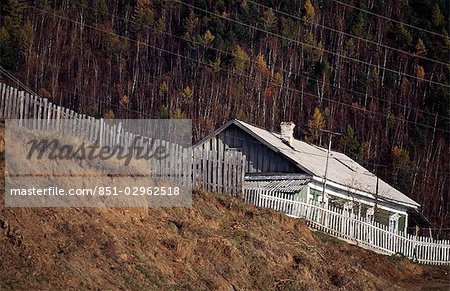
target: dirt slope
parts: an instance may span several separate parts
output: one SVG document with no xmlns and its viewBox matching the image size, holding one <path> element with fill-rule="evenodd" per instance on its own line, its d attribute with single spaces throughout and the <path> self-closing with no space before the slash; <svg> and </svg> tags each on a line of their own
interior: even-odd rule
<svg viewBox="0 0 450 291">
<path fill-rule="evenodd" d="M 399 289 L 438 288 L 444 290 L 450 288 L 449 269 L 425 267 L 411 263 L 405 259 L 382 256 L 309 230 L 302 220 L 290 218 L 275 212 L 249 206 L 237 199 L 196 191 L 192 208 L 154 208 L 148 209 L 98 208 L 4 208 L 4 186 L 2 182 L 0 192 L 0 290 L 17 289 L 164 289 L 219 290 L 278 289 Z"/>
<path fill-rule="evenodd" d="M 301 220 L 296 220 L 270 211 L 253 208 L 231 198 L 196 192 L 194 207 L 187 209 L 109 209 L 105 208 L 89 209 L 0 209 L 0 289 L 21 288 L 43 289 L 67 288 L 140 288 L 239 289 L 301 289 L 312 288 L 381 289 L 403 287 L 435 286 L 444 289 L 450 287 L 448 270 L 419 266 L 402 259 L 382 256 L 310 231 Z"/>
</svg>

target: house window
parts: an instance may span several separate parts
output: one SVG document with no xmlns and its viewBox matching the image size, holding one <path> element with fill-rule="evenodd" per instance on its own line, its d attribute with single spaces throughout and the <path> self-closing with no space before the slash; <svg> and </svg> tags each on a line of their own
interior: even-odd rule
<svg viewBox="0 0 450 291">
<path fill-rule="evenodd" d="M 314 189 L 312 189 L 311 188 L 310 193 L 312 196 L 311 200 L 314 202 L 319 202 L 317 201 L 321 200 L 322 192 L 319 191 Z"/>
<path fill-rule="evenodd" d="M 328 206 L 328 199 L 329 197 L 327 193 L 323 193 L 323 191 L 318 190 L 311 188 L 309 188 L 309 193 L 307 196 L 307 202 L 312 204 Z"/>
<path fill-rule="evenodd" d="M 353 212 L 353 206 L 354 206 L 353 202 L 349 201 L 344 204 L 344 214 L 349 217 L 352 216 Z"/>
<path fill-rule="evenodd" d="M 374 207 L 367 209 L 366 216 L 366 221 L 370 222 L 371 224 L 374 220 Z"/>
<path fill-rule="evenodd" d="M 396 213 L 391 215 L 390 214 L 389 221 L 389 231 L 393 233 L 398 233 L 398 224 L 400 216 L 400 215 Z"/>
</svg>

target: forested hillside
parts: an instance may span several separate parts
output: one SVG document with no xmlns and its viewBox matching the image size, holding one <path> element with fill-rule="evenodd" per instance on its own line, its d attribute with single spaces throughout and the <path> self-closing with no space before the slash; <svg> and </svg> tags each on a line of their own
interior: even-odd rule
<svg viewBox="0 0 450 291">
<path fill-rule="evenodd" d="M 435 227 L 450 227 L 449 170 L 449 69 L 449 1 L 413 0 L 390 1 L 374 0 L 305 0 L 267 1 L 259 0 L 215 1 L 141 0 L 135 1 L 107 0 L 40 1 L 8 0 L 0 3 L 0 65 L 36 92 L 54 102 L 94 116 L 108 118 L 193 118 L 195 138 L 199 138 L 233 116 L 278 131 L 280 121 L 291 120 L 297 124 L 295 136 L 325 146 L 329 136 L 319 134 L 321 128 L 343 133 L 333 139 L 333 148 L 343 151 L 422 204 L 424 214 L 434 222 Z"/>
</svg>

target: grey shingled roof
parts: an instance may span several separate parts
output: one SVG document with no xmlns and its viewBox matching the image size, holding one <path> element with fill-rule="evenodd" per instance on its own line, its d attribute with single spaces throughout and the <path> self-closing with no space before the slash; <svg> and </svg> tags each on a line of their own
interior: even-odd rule
<svg viewBox="0 0 450 291">
<path fill-rule="evenodd" d="M 285 193 L 296 193 L 302 189 L 309 181 L 309 179 L 297 180 L 278 180 L 268 180 L 256 181 L 246 182 L 247 189 L 262 189 L 272 191 L 277 191 Z"/>
<path fill-rule="evenodd" d="M 274 133 L 262 128 L 234 119 L 229 122 L 201 141 L 211 138 L 210 137 L 216 135 L 231 124 L 235 124 L 268 146 L 294 162 L 299 168 L 316 177 L 320 178 L 324 177 L 327 153 L 327 149 L 322 148 L 296 139 L 293 142 L 292 147 L 284 143 L 281 139 L 279 133 Z M 331 151 L 327 176 L 327 180 L 348 188 L 362 191 L 369 194 L 375 195 L 376 191 L 376 176 L 346 155 L 335 151 Z M 415 207 L 421 206 L 419 204 L 381 179 L 379 179 L 379 187 L 378 196 L 387 200 L 399 202 L 408 206 Z"/>
</svg>

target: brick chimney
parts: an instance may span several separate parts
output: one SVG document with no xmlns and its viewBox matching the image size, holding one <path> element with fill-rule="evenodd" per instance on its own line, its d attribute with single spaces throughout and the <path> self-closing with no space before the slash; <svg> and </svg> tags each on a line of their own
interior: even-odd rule
<svg viewBox="0 0 450 291">
<path fill-rule="evenodd" d="M 295 125 L 292 121 L 288 121 L 290 122 L 281 122 L 281 137 L 282 141 L 290 146 L 292 146 L 293 142 L 293 132 Z"/>
</svg>

